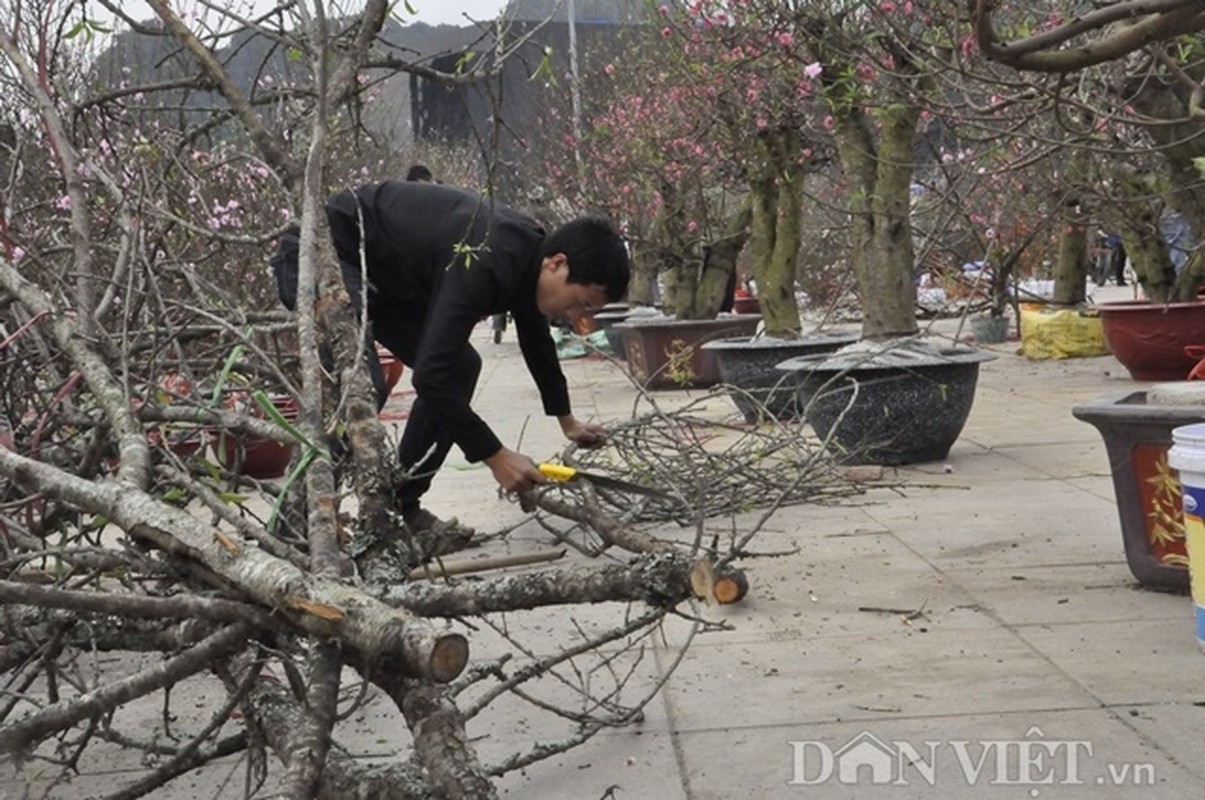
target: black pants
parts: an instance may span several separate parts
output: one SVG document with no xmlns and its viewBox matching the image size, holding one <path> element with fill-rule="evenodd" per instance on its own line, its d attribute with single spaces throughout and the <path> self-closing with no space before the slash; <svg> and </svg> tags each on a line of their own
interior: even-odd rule
<svg viewBox="0 0 1205 800">
<path fill-rule="evenodd" d="M 453 442 L 453 432 L 443 429 L 429 403 L 420 396 L 413 403 L 399 446 L 399 462 L 410 477 L 395 492 L 404 516 L 418 510 L 422 496 L 428 491 L 434 476 L 444 462 Z M 401 319 L 388 308 L 388 303 L 370 290 L 368 297 L 368 320 L 365 348 L 368 366 L 378 398 L 378 410 L 384 406 L 388 394 L 382 369 L 375 353 L 374 340 L 384 346 L 405 364 L 413 368 L 422 336 L 423 320 Z M 274 274 L 282 303 L 291 310 L 296 309 L 299 239 L 294 231 L 283 236 L 270 263 Z M 475 390 L 482 364 L 479 354 L 466 341 L 457 363 L 457 383 L 471 395 Z M 342 262 L 341 272 L 355 308 L 359 312 L 361 278 L 359 268 Z M 334 365 L 328 348 L 321 353 L 324 365 L 329 371 Z"/>
</svg>

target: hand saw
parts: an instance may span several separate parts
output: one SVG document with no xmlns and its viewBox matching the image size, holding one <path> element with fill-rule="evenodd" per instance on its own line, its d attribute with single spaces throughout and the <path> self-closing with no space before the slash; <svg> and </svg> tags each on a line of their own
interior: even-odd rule
<svg viewBox="0 0 1205 800">
<path fill-rule="evenodd" d="M 542 463 L 538 465 L 539 471 L 547 478 L 552 481 L 566 483 L 577 481 L 586 481 L 597 487 L 623 492 L 636 493 L 648 496 L 666 498 L 670 497 L 665 492 L 645 486 L 604 475 L 586 472 L 570 467 L 558 464 Z"/>
</svg>

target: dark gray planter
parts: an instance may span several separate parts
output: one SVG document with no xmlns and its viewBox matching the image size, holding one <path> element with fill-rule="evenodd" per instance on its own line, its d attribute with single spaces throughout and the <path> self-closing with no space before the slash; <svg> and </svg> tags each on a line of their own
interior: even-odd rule
<svg viewBox="0 0 1205 800">
<path fill-rule="evenodd" d="M 1177 427 L 1205 421 L 1205 407 L 1198 405 L 1156 405 L 1148 403 L 1148 392 L 1144 390 L 1113 393 L 1071 409 L 1075 417 L 1094 426 L 1101 435 L 1105 444 L 1117 505 L 1126 559 L 1131 572 L 1144 587 L 1162 591 L 1187 592 L 1189 588 L 1185 534 L 1179 484 L 1167 463 L 1167 455 L 1172 443 L 1171 430 Z"/>
<path fill-rule="evenodd" d="M 786 360 L 778 368 L 795 376 L 796 401 L 817 434 L 828 442 L 840 462 L 899 465 L 944 459 L 960 434 L 972 407 L 980 363 L 997 357 L 991 352 L 961 346 L 940 348 L 933 354 L 903 353 L 891 363 L 874 363 L 866 353 L 807 356 Z"/>
<path fill-rule="evenodd" d="M 777 365 L 787 359 L 800 356 L 830 353 L 857 340 L 859 335 L 852 333 L 812 333 L 802 338 L 789 340 L 764 337 L 732 337 L 714 340 L 703 345 L 703 349 L 712 353 L 716 359 L 722 382 L 730 387 L 729 395 L 748 422 L 757 422 L 766 411 L 775 418 L 786 420 L 796 418 L 798 413 L 794 380 L 787 374 L 777 369 Z"/>
<path fill-rule="evenodd" d="M 1002 343 L 1006 341 L 1011 320 L 1006 316 L 993 317 L 989 316 L 976 316 L 970 318 L 971 329 L 975 337 L 976 342 L 980 344 L 987 344 Z"/>
<path fill-rule="evenodd" d="M 628 319 L 632 312 L 626 306 L 621 310 L 605 310 L 595 313 L 593 317 L 597 327 L 603 331 L 614 356 L 620 360 L 627 360 L 622 329 L 618 329 L 616 325 Z"/>
</svg>

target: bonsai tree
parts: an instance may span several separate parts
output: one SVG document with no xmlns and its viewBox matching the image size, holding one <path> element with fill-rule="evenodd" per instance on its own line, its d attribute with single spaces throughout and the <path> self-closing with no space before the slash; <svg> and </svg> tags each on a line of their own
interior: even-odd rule
<svg viewBox="0 0 1205 800">
<path fill-rule="evenodd" d="M 1159 213 L 1163 205 L 1180 213 L 1198 236 L 1205 231 L 1205 191 L 1201 189 L 1199 163 L 1205 152 L 1195 108 L 1204 71 L 1201 65 L 1202 41 L 1196 34 L 1205 27 L 1198 4 L 1189 1 L 1111 5 L 1084 14 L 1069 6 L 1063 15 L 1049 14 L 1046 29 L 1034 34 L 1025 10 L 976 0 L 971 7 L 975 42 L 987 58 L 1045 79 L 1051 90 L 1045 94 L 1053 102 L 1064 102 L 1071 90 L 1085 82 L 1064 80 L 1068 74 L 1108 69 L 1107 95 L 1093 106 L 1118 109 L 1110 123 L 1139 131 L 1139 137 L 1125 137 L 1140 146 L 1144 141 L 1162 165 L 1160 176 L 1140 175 L 1122 167 L 1114 173 L 1113 195 L 1123 201 L 1115 218 L 1123 229 L 1123 239 L 1148 297 L 1155 301 L 1196 299 L 1196 288 L 1205 280 L 1205 262 L 1199 250 L 1192 254 L 1177 275 L 1159 239 Z M 1143 50 L 1149 58 L 1133 59 L 1129 55 Z"/>
</svg>

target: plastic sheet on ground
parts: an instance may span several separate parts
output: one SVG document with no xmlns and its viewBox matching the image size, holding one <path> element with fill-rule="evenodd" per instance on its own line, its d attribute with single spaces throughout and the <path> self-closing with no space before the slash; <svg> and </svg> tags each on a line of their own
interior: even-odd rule
<svg viewBox="0 0 1205 800">
<path fill-rule="evenodd" d="M 1099 317 L 1085 314 L 1075 309 L 1051 309 L 1023 305 L 1020 313 L 1021 353 L 1030 359 L 1041 360 L 1099 356 L 1110 354 Z"/>
<path fill-rule="evenodd" d="M 559 328 L 554 328 L 551 333 L 557 349 L 558 359 L 565 360 L 579 358 L 592 353 L 601 353 L 607 355 L 613 355 L 613 351 L 604 331 L 597 331 L 584 335 L 567 332 Z"/>
</svg>

